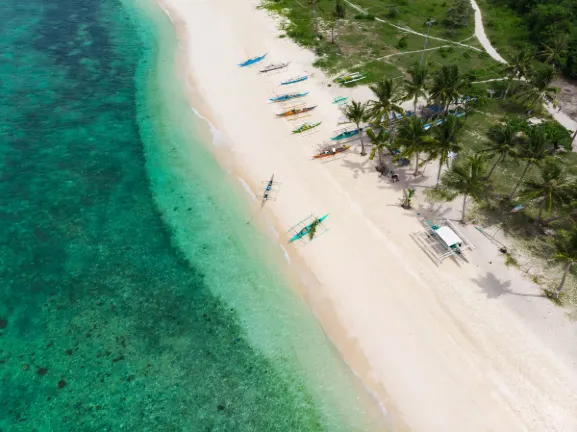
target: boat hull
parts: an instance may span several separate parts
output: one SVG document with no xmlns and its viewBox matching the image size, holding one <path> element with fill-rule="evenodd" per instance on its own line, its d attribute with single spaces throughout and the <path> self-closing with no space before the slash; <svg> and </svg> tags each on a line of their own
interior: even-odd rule
<svg viewBox="0 0 577 432">
<path fill-rule="evenodd" d="M 310 93 L 308 92 L 303 92 L 305 93 L 300 93 L 285 95 L 273 98 L 269 98 L 270 101 L 277 102 L 282 102 L 298 98 L 304 97 Z"/>
<path fill-rule="evenodd" d="M 347 151 L 352 146 L 345 146 L 338 149 L 333 153 L 334 152 L 327 153 L 323 153 L 313 156 L 314 159 L 321 159 L 326 157 L 330 157 L 343 152 Z"/>
<path fill-rule="evenodd" d="M 247 60 L 239 65 L 240 67 L 244 67 L 257 63 L 261 61 L 266 57 L 267 53 L 264 54 L 264 55 L 250 59 Z"/>
<path fill-rule="evenodd" d="M 331 140 L 335 141 L 351 137 L 356 135 L 360 133 L 359 132 L 358 130 L 356 130 L 352 131 L 343 133 L 331 138 Z"/>
<path fill-rule="evenodd" d="M 311 106 L 313 107 L 308 107 L 301 109 L 296 110 L 291 110 L 281 113 L 275 114 L 279 117 L 286 117 L 300 114 L 311 111 L 317 107 L 315 106 Z"/>
<path fill-rule="evenodd" d="M 281 82 L 281 85 L 288 85 L 304 81 L 308 79 L 310 77 L 308 76 L 304 76 L 302 77 L 301 77 L 293 79 L 287 81 Z"/>
<path fill-rule="evenodd" d="M 322 122 L 318 122 L 318 123 L 313 124 L 306 128 L 302 129 L 296 129 L 291 132 L 295 133 L 302 133 L 315 128 L 319 126 Z"/>
<path fill-rule="evenodd" d="M 312 223 L 306 226 L 289 240 L 289 244 L 304 237 L 309 234 L 311 226 L 313 225 L 314 221 Z M 327 214 L 318 219 L 321 224 L 329 215 L 330 214 L 328 214 Z"/>
</svg>

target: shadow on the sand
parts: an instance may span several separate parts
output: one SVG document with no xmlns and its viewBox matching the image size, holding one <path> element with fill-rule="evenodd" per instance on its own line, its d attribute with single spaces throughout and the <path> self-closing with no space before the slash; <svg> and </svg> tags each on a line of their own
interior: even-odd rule
<svg viewBox="0 0 577 432">
<path fill-rule="evenodd" d="M 546 297 L 542 294 L 538 294 L 518 293 L 511 290 L 511 281 L 506 281 L 504 282 L 499 280 L 493 273 L 488 272 L 485 276 L 477 279 L 472 279 L 483 291 L 489 299 L 495 299 L 507 294 L 520 296 L 535 297 Z"/>
<path fill-rule="evenodd" d="M 368 158 L 360 162 L 355 162 L 348 159 L 342 159 L 342 166 L 352 170 L 353 172 L 353 178 L 357 179 L 360 173 L 366 174 L 368 168 L 373 166 L 370 163 L 371 162 Z"/>
</svg>

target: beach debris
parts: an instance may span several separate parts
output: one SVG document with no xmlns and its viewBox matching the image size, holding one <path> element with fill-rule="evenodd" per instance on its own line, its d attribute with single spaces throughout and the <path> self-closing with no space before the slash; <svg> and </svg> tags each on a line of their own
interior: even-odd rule
<svg viewBox="0 0 577 432">
<path fill-rule="evenodd" d="M 66 381 L 63 379 L 61 379 L 58 383 L 58 388 L 61 389 L 65 387 L 66 385 Z"/>
<path fill-rule="evenodd" d="M 2 329 L 6 328 L 8 323 L 7 319 L 3 318 L 0 318 L 0 329 Z"/>
<path fill-rule="evenodd" d="M 26 371 L 29 370 L 29 364 L 23 364 L 22 367 L 22 371 Z"/>
<path fill-rule="evenodd" d="M 218 404 L 217 406 L 217 410 L 219 411 L 223 411 L 225 410 L 225 406 L 222 404 Z"/>
<path fill-rule="evenodd" d="M 68 356 L 69 354 L 69 356 L 73 354 L 73 350 L 72 349 L 68 349 L 65 351 Z"/>
<path fill-rule="evenodd" d="M 43 376 L 48 372 L 48 368 L 44 367 L 41 367 L 37 369 L 37 374 L 41 376 Z"/>
</svg>

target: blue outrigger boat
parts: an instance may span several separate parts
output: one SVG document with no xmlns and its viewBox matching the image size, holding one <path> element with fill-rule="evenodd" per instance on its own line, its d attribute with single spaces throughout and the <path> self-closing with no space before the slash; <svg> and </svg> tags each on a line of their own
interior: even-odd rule
<svg viewBox="0 0 577 432">
<path fill-rule="evenodd" d="M 261 61 L 262 60 L 266 57 L 267 53 L 266 53 L 261 56 L 252 58 L 247 60 L 239 65 L 241 67 L 245 67 L 256 63 Z"/>
<path fill-rule="evenodd" d="M 309 94 L 309 92 L 305 92 L 301 93 L 297 92 L 295 93 L 291 93 L 272 98 L 268 99 L 271 101 L 276 102 L 281 102 L 286 101 L 297 98 L 303 97 Z"/>
<path fill-rule="evenodd" d="M 322 222 L 330 215 L 328 214 L 325 215 L 320 218 L 316 219 L 315 219 L 310 223 L 306 225 L 292 237 L 289 241 L 289 243 L 291 243 L 297 240 L 299 240 L 309 234 L 313 225 L 322 225 Z M 297 225 L 302 224 L 302 222 L 298 224 Z M 309 219 L 310 221 L 310 218 L 306 218 Z M 294 229 L 294 226 L 293 228 L 290 229 Z"/>
<path fill-rule="evenodd" d="M 345 131 L 331 138 L 331 140 L 339 140 L 350 137 L 356 135 L 360 132 L 358 129 L 356 129 L 349 131 Z"/>
<path fill-rule="evenodd" d="M 281 85 L 287 85 L 296 83 L 301 82 L 307 80 L 310 76 L 311 78 L 312 74 L 308 74 L 304 75 L 290 78 L 288 80 L 281 82 Z"/>
</svg>

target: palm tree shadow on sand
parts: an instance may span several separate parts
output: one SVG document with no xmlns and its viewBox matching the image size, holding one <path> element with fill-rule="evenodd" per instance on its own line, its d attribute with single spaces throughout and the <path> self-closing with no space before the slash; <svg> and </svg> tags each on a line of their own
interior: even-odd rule
<svg viewBox="0 0 577 432">
<path fill-rule="evenodd" d="M 511 290 L 511 281 L 501 281 L 492 273 L 488 272 L 485 276 L 475 279 L 470 279 L 474 282 L 482 289 L 489 299 L 495 299 L 507 294 L 520 296 L 535 297 L 544 297 L 543 294 L 518 293 Z"/>
</svg>

